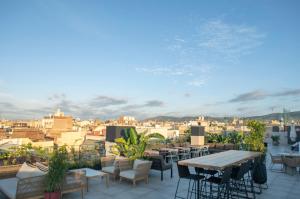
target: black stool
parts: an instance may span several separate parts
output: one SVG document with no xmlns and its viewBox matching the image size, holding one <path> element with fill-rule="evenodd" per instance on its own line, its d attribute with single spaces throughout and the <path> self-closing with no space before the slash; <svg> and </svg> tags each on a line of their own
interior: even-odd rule
<svg viewBox="0 0 300 199">
<path fill-rule="evenodd" d="M 201 190 L 201 186 L 199 190 L 195 190 L 198 189 L 195 185 L 199 185 L 200 181 L 200 180 L 205 178 L 206 177 L 202 175 L 192 174 L 190 172 L 188 166 L 179 165 L 177 162 L 177 165 L 179 178 L 176 189 L 175 195 L 174 199 L 179 198 L 183 199 L 185 198 L 177 195 L 178 189 L 181 179 L 185 179 L 189 180 L 189 184 L 187 196 L 186 198 L 191 198 L 193 193 L 196 194 Z M 192 189 L 190 192 L 190 185 L 192 180 L 193 180 Z M 198 194 L 200 194 L 199 192 Z"/>
<path fill-rule="evenodd" d="M 232 198 L 230 182 L 230 178 L 232 173 L 232 167 L 226 167 L 221 176 L 218 177 L 212 176 L 205 180 L 206 181 L 210 184 L 209 185 L 210 189 L 209 198 L 213 198 L 213 192 L 215 192 L 213 189 L 213 185 L 217 185 L 218 189 L 217 190 L 217 197 L 215 198 L 221 198 L 223 190 L 224 192 L 224 199 L 226 195 L 228 199 L 230 197 Z M 206 196 L 208 196 L 207 193 L 206 188 L 205 186 L 205 190 Z"/>
</svg>

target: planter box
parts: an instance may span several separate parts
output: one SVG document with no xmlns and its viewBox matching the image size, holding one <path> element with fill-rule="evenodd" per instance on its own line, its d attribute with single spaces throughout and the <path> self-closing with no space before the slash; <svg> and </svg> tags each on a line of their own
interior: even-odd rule
<svg viewBox="0 0 300 199">
<path fill-rule="evenodd" d="M 4 166 L 0 166 L 0 179 L 11 178 L 11 177 L 15 177 L 17 173 L 21 167 L 22 165 L 20 164 L 18 165 L 12 165 Z"/>
</svg>

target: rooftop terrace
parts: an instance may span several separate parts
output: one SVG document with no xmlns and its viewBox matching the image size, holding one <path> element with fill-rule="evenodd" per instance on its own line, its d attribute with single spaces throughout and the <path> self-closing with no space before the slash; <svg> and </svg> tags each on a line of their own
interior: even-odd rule
<svg viewBox="0 0 300 199">
<path fill-rule="evenodd" d="M 89 181 L 89 192 L 86 192 L 84 198 L 87 199 L 94 199 L 99 198 L 104 199 L 108 198 L 121 199 L 155 199 L 153 198 L 167 199 L 174 198 L 174 195 L 178 178 L 177 169 L 175 165 L 173 165 L 174 171 L 174 177 L 170 178 L 169 172 L 165 172 L 164 176 L 164 181 L 160 181 L 160 172 L 151 170 L 149 180 L 149 184 L 146 184 L 142 181 L 137 183 L 136 187 L 133 187 L 131 182 L 124 181 L 120 182 L 117 180 L 115 181 L 111 179 L 110 184 L 108 188 L 106 188 L 104 179 L 102 180 L 96 178 Z M 272 199 L 277 198 L 284 199 L 284 198 L 288 199 L 299 198 L 300 194 L 300 174 L 295 175 L 291 176 L 285 173 L 276 172 L 268 170 L 268 184 L 269 188 L 263 191 L 262 195 L 256 195 L 258 199 Z M 270 146 L 268 151 L 274 154 L 281 152 L 288 151 L 287 147 L 279 146 Z M 80 193 L 70 193 L 63 196 L 64 199 L 81 199 Z M 185 196 L 188 184 L 188 182 L 183 182 L 180 187 L 179 191 L 184 197 Z M 270 158 L 268 155 L 267 162 L 268 167 L 270 163 Z M 5 199 L 4 195 L 0 195 L 0 199 Z M 279 166 L 275 165 L 274 169 Z"/>
</svg>

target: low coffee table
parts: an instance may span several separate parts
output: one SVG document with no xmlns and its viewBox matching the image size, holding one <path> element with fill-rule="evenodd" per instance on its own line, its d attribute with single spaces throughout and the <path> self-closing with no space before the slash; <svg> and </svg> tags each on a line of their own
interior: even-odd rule
<svg viewBox="0 0 300 199">
<path fill-rule="evenodd" d="M 70 171 L 85 171 L 86 175 L 87 183 L 87 192 L 88 190 L 88 183 L 89 179 L 94 178 L 100 177 L 102 180 L 105 176 L 106 186 L 107 188 L 109 185 L 109 176 L 108 174 L 101 171 L 96 170 L 88 168 L 83 168 L 79 169 L 75 169 Z"/>
</svg>

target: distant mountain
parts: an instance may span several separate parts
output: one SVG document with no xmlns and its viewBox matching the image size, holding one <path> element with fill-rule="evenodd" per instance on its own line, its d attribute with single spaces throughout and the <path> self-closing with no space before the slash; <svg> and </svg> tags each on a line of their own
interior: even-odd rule
<svg viewBox="0 0 300 199">
<path fill-rule="evenodd" d="M 273 113 L 271 114 L 270 114 L 259 116 L 246 117 L 245 119 L 253 119 L 270 120 L 278 120 L 282 118 L 283 117 L 283 113 Z M 294 111 L 296 112 L 291 112 L 287 113 L 287 116 L 289 120 L 300 120 L 300 111 Z"/>
<path fill-rule="evenodd" d="M 180 122 L 196 120 L 199 117 L 193 116 L 178 117 L 168 116 L 158 116 L 156 117 L 148 118 L 143 121 L 167 121 Z M 272 113 L 270 114 L 258 116 L 243 117 L 242 119 L 247 119 L 266 120 L 278 120 L 282 118 L 284 114 L 280 113 Z M 217 117 L 205 116 L 206 120 L 224 121 L 232 120 L 234 118 L 232 117 Z M 293 112 L 289 112 L 288 115 L 289 120 L 300 120 L 300 111 L 297 111 Z"/>
</svg>

